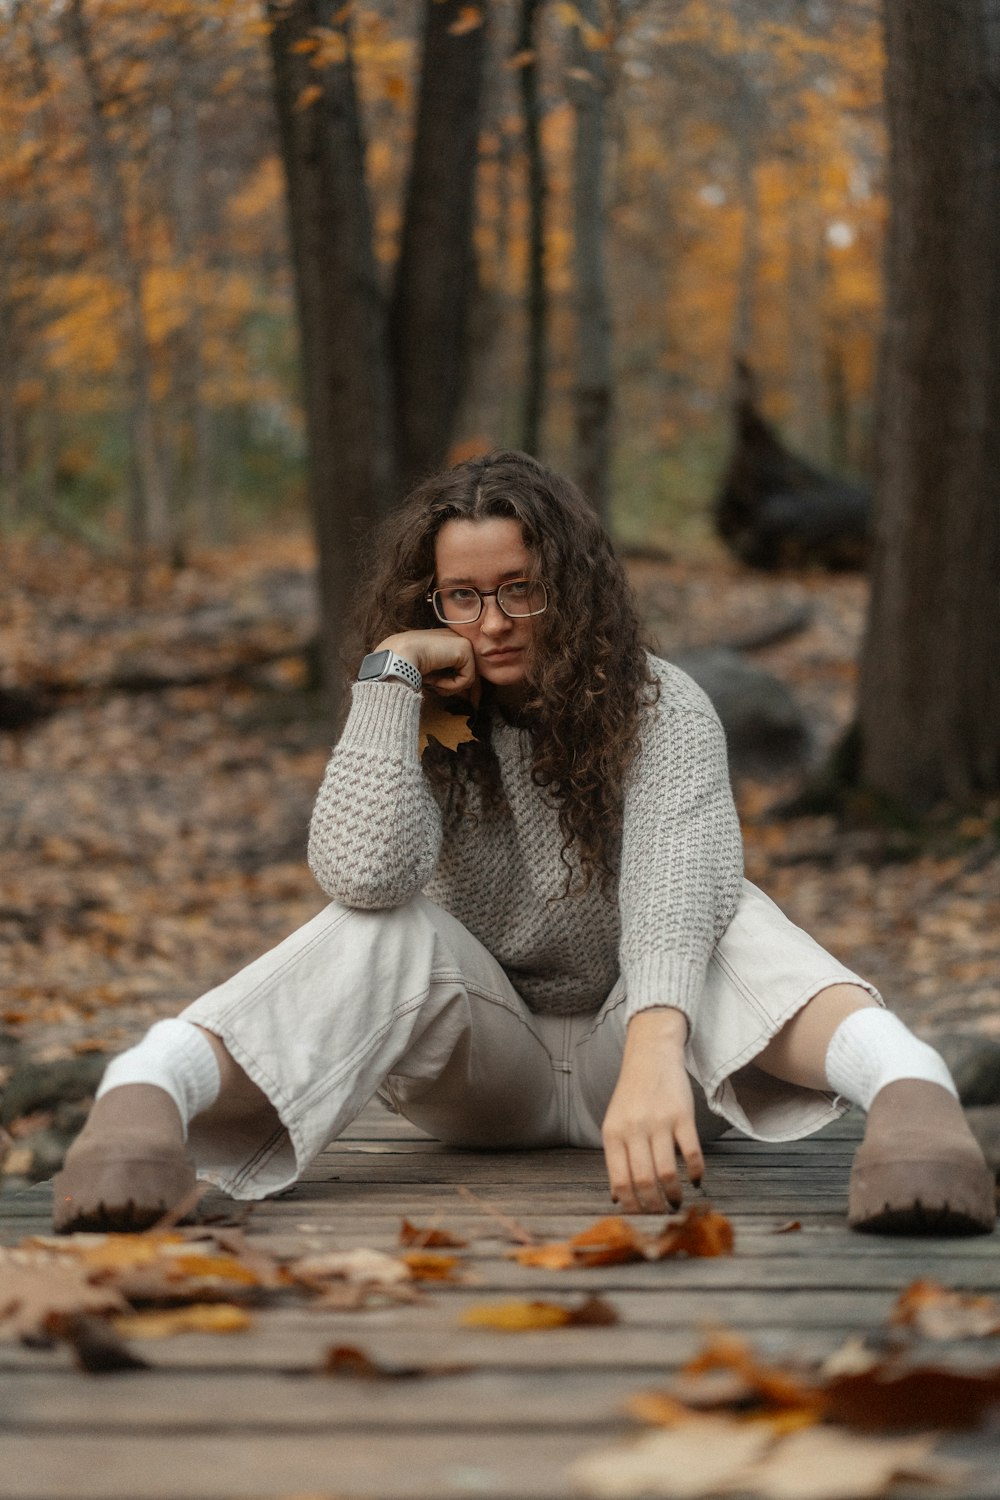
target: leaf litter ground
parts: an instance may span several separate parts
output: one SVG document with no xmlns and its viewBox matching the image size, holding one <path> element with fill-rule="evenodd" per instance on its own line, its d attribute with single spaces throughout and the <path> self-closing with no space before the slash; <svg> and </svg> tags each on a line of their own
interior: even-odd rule
<svg viewBox="0 0 1000 1500">
<path fill-rule="evenodd" d="M 0 618 L 0 688 L 47 697 L 48 715 L 0 740 L 0 972 L 6 1032 L 40 1059 L 118 1048 L 309 918 L 323 904 L 302 858 L 308 815 L 333 735 L 305 690 L 301 649 L 315 627 L 305 541 L 266 538 L 204 556 L 181 574 L 155 573 L 146 609 L 130 610 L 121 573 L 78 552 L 50 544 L 12 548 Z M 965 1373 L 900 1352 L 848 1351 L 840 1373 L 762 1368 L 749 1348 L 710 1346 L 673 1391 L 635 1392 L 632 1415 L 663 1430 L 580 1468 L 573 1481 L 592 1494 L 816 1493 L 859 1494 L 882 1494 L 896 1474 L 945 1479 L 927 1439 L 847 1440 L 837 1425 L 863 1410 L 869 1427 L 943 1426 L 943 1412 L 992 1411 L 998 1399 L 995 1370 Z M 826 818 L 777 819 L 773 808 L 798 787 L 791 776 L 740 784 L 749 874 L 825 944 L 879 985 L 911 1023 L 998 1033 L 994 983 L 1000 940 L 1000 869 L 995 822 L 974 818 L 918 851 L 878 833 L 842 831 Z M 445 1230 L 407 1226 L 401 1255 L 372 1250 L 322 1252 L 292 1267 L 247 1253 L 238 1236 L 191 1244 L 188 1232 L 164 1231 L 161 1244 L 41 1242 L 7 1254 L 9 1331 L 70 1343 L 84 1369 L 142 1369 L 144 1341 L 192 1331 L 238 1334 L 268 1297 L 307 1296 L 328 1312 L 422 1298 L 464 1278 L 462 1256 L 435 1254 Z M 744 640 L 769 619 L 809 612 L 806 628 L 753 654 L 796 690 L 812 718 L 818 759 L 850 719 L 864 598 L 862 580 L 805 574 L 769 579 L 747 574 L 719 555 L 706 552 L 666 562 L 635 562 L 632 573 L 651 628 L 667 656 L 690 646 Z M 891 1338 L 963 1339 L 996 1333 L 997 1315 L 988 1299 L 962 1298 L 924 1281 L 900 1298 Z M 471 1324 L 510 1332 L 614 1325 L 616 1309 L 596 1295 L 576 1302 L 529 1300 L 483 1305 Z M 324 1372 L 373 1379 L 445 1372 L 380 1364 L 359 1347 L 332 1344 Z M 554 1267 L 586 1265 L 575 1239 L 534 1249 Z M 21 1161 L 45 1115 L 11 1123 Z M 628 1233 L 602 1258 L 610 1221 L 592 1227 L 602 1250 L 589 1264 L 612 1264 Z M 681 1462 L 680 1446 L 714 1458 L 710 1473 Z M 634 1234 L 631 1250 L 650 1260 L 648 1236 Z"/>
</svg>

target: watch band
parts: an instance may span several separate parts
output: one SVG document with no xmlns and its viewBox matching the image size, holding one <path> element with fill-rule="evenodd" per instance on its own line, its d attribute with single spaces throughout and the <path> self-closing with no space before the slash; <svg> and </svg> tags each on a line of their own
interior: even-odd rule
<svg viewBox="0 0 1000 1500">
<path fill-rule="evenodd" d="M 422 675 L 414 665 L 391 650 L 386 649 L 366 655 L 361 664 L 358 675 L 358 681 L 377 681 L 393 678 L 402 680 L 418 693 L 422 690 Z"/>
</svg>

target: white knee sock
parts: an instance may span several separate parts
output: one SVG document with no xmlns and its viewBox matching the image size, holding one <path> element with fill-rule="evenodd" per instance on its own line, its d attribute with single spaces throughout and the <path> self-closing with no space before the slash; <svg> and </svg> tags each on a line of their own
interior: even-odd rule
<svg viewBox="0 0 1000 1500">
<path fill-rule="evenodd" d="M 220 1073 L 215 1054 L 207 1037 L 196 1025 L 177 1018 L 157 1022 L 138 1044 L 113 1060 L 105 1071 L 96 1095 L 98 1099 L 111 1090 L 129 1084 L 150 1084 L 165 1090 L 175 1102 L 182 1119 L 185 1135 L 192 1119 L 216 1101 L 220 1087 Z"/>
<path fill-rule="evenodd" d="M 829 1043 L 825 1061 L 825 1070 L 830 1087 L 844 1098 L 868 1110 L 876 1094 L 889 1083 L 904 1079 L 919 1079 L 939 1084 L 958 1098 L 957 1090 L 944 1060 L 933 1048 L 913 1035 L 897 1016 L 879 1007 L 866 1007 L 850 1013 L 836 1029 Z"/>
</svg>

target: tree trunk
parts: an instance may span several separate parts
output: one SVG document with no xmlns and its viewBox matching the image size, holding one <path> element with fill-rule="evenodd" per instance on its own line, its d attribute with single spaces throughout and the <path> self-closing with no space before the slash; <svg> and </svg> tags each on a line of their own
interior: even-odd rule
<svg viewBox="0 0 1000 1500">
<path fill-rule="evenodd" d="M 539 71 L 537 57 L 537 27 L 542 0 L 521 0 L 518 34 L 515 51 L 523 59 L 518 73 L 522 104 L 524 138 L 528 172 L 529 238 L 527 311 L 528 315 L 527 349 L 521 445 L 526 452 L 537 454 L 540 443 L 546 383 L 548 310 L 544 260 L 547 183 L 540 134 Z"/>
<path fill-rule="evenodd" d="M 344 623 L 376 512 L 386 504 L 392 489 L 391 421 L 384 307 L 374 261 L 371 211 L 364 178 L 364 152 L 345 8 L 328 0 L 268 0 L 275 93 L 286 178 L 304 372 L 304 391 L 312 508 L 319 555 L 322 651 L 328 686 L 338 697 Z M 321 70 L 311 65 L 311 53 L 294 49 L 313 40 L 320 27 L 328 43 L 330 35 L 343 37 L 342 60 L 329 60 Z"/>
<path fill-rule="evenodd" d="M 486 23 L 469 30 L 452 30 L 464 7 L 456 0 L 425 0 L 423 60 L 415 136 L 391 320 L 395 384 L 398 474 L 403 489 L 446 460 L 463 383 L 467 308 L 475 274 L 473 239 L 478 138 L 486 45 Z"/>
<path fill-rule="evenodd" d="M 66 32 L 80 64 L 87 91 L 89 142 L 98 193 L 99 212 L 113 272 L 124 294 L 123 312 L 124 334 L 129 366 L 130 443 L 144 512 L 143 529 L 146 543 L 165 548 L 170 542 L 170 514 L 155 428 L 152 359 L 144 325 L 142 271 L 130 249 L 127 228 L 125 189 L 120 162 L 108 128 L 102 87 L 82 0 L 70 0 L 64 13 Z"/>
<path fill-rule="evenodd" d="M 582 25 L 574 29 L 572 49 L 571 95 L 576 117 L 576 135 L 574 159 L 574 272 L 576 315 L 577 368 L 574 395 L 577 482 L 606 524 L 610 516 L 610 468 L 613 405 L 612 350 L 612 318 L 606 277 L 605 232 L 607 213 L 605 172 L 607 96 L 610 72 L 604 50 L 590 50 L 584 45 Z M 578 8 L 583 24 L 599 30 L 601 17 L 600 0 L 580 0 Z"/>
<path fill-rule="evenodd" d="M 936 0 L 931 6 L 886 0 L 890 198 L 886 321 L 881 378 L 876 533 L 871 609 L 863 652 L 860 695 L 861 777 L 870 788 L 914 810 L 945 800 L 961 803 L 1000 791 L 1000 456 L 1000 129 L 1000 0 Z"/>
</svg>

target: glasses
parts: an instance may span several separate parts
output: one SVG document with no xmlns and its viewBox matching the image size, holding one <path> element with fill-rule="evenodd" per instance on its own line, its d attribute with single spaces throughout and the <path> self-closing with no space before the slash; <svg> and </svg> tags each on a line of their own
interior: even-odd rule
<svg viewBox="0 0 1000 1500">
<path fill-rule="evenodd" d="M 470 586 L 436 589 L 427 594 L 426 600 L 431 603 L 437 618 L 443 623 L 473 623 L 480 618 L 485 598 L 495 597 L 499 608 L 507 616 L 515 619 L 540 615 L 547 609 L 548 599 L 546 585 L 537 580 L 519 579 L 503 583 L 494 591 L 480 591 Z"/>
</svg>

